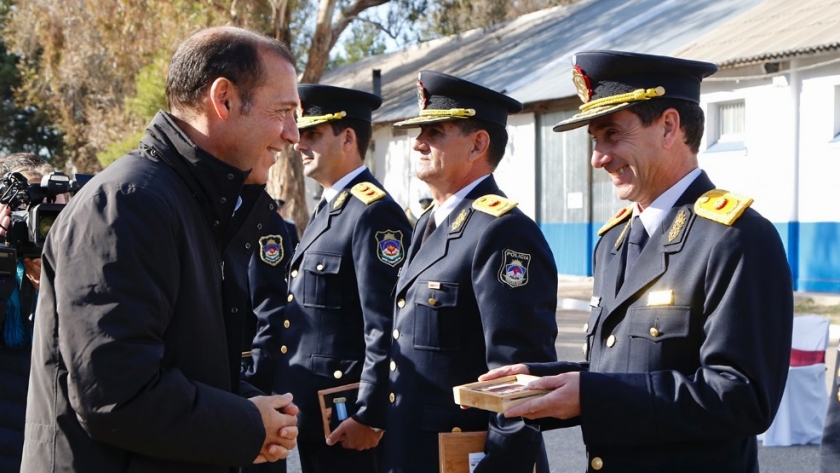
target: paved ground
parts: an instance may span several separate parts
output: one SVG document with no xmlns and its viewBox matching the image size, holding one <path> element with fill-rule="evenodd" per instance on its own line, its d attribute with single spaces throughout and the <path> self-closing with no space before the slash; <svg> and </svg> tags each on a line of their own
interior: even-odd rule
<svg viewBox="0 0 840 473">
<path fill-rule="evenodd" d="M 582 360 L 582 328 L 588 317 L 587 306 L 592 293 L 592 285 L 591 278 L 561 278 L 557 317 L 559 333 L 556 346 L 559 359 L 574 361 Z M 817 473 L 819 469 L 819 446 L 764 447 L 759 444 L 759 465 L 762 473 Z M 552 473 L 580 473 L 586 470 L 586 458 L 580 428 L 552 430 L 544 434 Z M 826 357 L 828 373 L 834 373 L 835 355 L 838 343 L 836 335 L 840 330 L 834 326 L 832 339 Z M 827 305 L 840 305 L 840 295 L 821 295 L 817 300 L 821 300 Z M 293 454 L 288 463 L 288 473 L 300 473 L 300 468 L 297 455 Z M 827 393 L 831 382 L 830 376 L 827 376 Z"/>
</svg>

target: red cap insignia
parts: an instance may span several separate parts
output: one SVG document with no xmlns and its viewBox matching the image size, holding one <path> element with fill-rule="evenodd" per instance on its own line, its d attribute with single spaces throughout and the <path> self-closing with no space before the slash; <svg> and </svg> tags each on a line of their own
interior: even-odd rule
<svg viewBox="0 0 840 473">
<path fill-rule="evenodd" d="M 585 103 L 589 102 L 593 93 L 590 80 L 585 74 L 579 66 L 574 66 L 572 70 L 573 78 L 573 82 L 576 88 L 579 98 Z"/>
<path fill-rule="evenodd" d="M 417 84 L 417 91 L 418 105 L 420 110 L 424 110 L 428 105 L 428 98 L 426 90 L 423 85 L 420 79 L 418 79 Z"/>
</svg>

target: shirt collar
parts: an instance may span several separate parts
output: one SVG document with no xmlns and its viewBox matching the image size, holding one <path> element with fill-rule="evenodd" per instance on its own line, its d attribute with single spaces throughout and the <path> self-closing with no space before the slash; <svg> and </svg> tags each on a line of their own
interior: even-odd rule
<svg viewBox="0 0 840 473">
<path fill-rule="evenodd" d="M 440 226 L 448 216 L 464 199 L 477 185 L 487 178 L 491 174 L 487 174 L 475 180 L 451 196 L 439 206 L 435 202 L 435 207 L 431 210 L 435 213 L 431 214 L 435 219 L 436 226 Z"/>
<path fill-rule="evenodd" d="M 329 188 L 325 188 L 322 194 L 322 198 L 329 202 L 357 176 L 366 170 L 368 168 L 363 164 L 340 179 Z"/>
<path fill-rule="evenodd" d="M 662 222 L 668 212 L 682 195 L 693 181 L 701 174 L 700 168 L 695 168 L 651 203 L 643 212 L 639 210 L 638 204 L 634 204 L 633 209 L 633 216 L 639 216 L 648 234 L 651 235 Z"/>
</svg>

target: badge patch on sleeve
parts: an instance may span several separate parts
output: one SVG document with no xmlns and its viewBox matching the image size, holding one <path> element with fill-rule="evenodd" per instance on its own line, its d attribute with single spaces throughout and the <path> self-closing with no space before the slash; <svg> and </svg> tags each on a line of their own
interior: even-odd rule
<svg viewBox="0 0 840 473">
<path fill-rule="evenodd" d="M 526 285 L 528 281 L 528 267 L 531 259 L 531 255 L 514 251 L 506 248 L 503 255 L 503 263 L 499 272 L 499 280 L 503 283 L 508 285 L 513 288 Z"/>
<path fill-rule="evenodd" d="M 283 259 L 284 253 L 282 245 L 282 236 L 278 235 L 265 235 L 259 239 L 260 251 L 260 259 L 264 262 L 272 266 L 275 266 Z"/>
<path fill-rule="evenodd" d="M 403 235 L 401 231 L 397 231 L 385 230 L 387 231 L 377 232 L 375 236 L 377 243 L 377 255 L 381 262 L 394 266 L 404 259 L 404 250 L 402 242 Z"/>
</svg>

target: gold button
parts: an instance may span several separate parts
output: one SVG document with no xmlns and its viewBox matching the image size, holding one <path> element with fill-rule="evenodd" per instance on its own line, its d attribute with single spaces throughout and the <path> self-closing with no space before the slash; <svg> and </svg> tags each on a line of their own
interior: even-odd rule
<svg viewBox="0 0 840 473">
<path fill-rule="evenodd" d="M 396 397 L 394 393 L 390 393 L 389 396 L 389 401 L 394 404 Z"/>
<path fill-rule="evenodd" d="M 292 270 L 291 275 L 292 278 L 294 278 L 298 275 L 298 271 L 295 269 L 296 270 Z"/>
<path fill-rule="evenodd" d="M 437 301 L 433 298 L 429 298 L 428 303 L 432 306 L 434 306 L 435 305 Z"/>
<path fill-rule="evenodd" d="M 394 328 L 393 335 L 394 340 L 399 339 L 400 335 L 400 334 L 399 330 L 395 329 Z"/>
<path fill-rule="evenodd" d="M 396 371 L 396 365 L 395 361 L 391 361 L 390 364 L 390 370 L 392 371 Z"/>
<path fill-rule="evenodd" d="M 591 465 L 592 469 L 597 470 L 599 470 L 603 468 L 603 461 L 600 457 L 596 457 L 591 460 Z"/>
<path fill-rule="evenodd" d="M 616 338 L 614 335 L 610 335 L 607 340 L 606 343 L 607 347 L 612 347 L 614 346 L 616 342 Z"/>
<path fill-rule="evenodd" d="M 288 350 L 286 346 L 284 345 L 282 346 L 281 346 L 280 350 L 282 354 L 286 354 Z"/>
<path fill-rule="evenodd" d="M 452 428 L 451 432 L 455 433 L 459 433 L 463 430 L 459 427 L 455 427 L 453 428 Z"/>
<path fill-rule="evenodd" d="M 291 294 L 289 294 L 287 298 L 288 303 L 289 302 L 292 302 L 294 298 L 295 297 Z"/>
<path fill-rule="evenodd" d="M 334 378 L 339 379 L 343 376 L 343 375 L 342 371 L 338 370 L 336 370 L 333 374 Z"/>
<path fill-rule="evenodd" d="M 316 267 L 316 268 L 318 271 L 322 271 L 324 269 L 324 265 L 322 264 L 318 264 Z"/>
<path fill-rule="evenodd" d="M 660 334 L 659 330 L 657 328 L 653 327 L 651 327 L 649 331 L 650 335 L 655 338 L 656 336 L 657 338 Z"/>
<path fill-rule="evenodd" d="M 283 324 L 285 329 L 290 327 L 290 322 L 289 320 L 285 320 Z"/>
<path fill-rule="evenodd" d="M 583 331 L 586 332 L 588 332 L 589 326 L 588 322 L 587 324 L 586 322 L 583 327 Z"/>
<path fill-rule="evenodd" d="M 399 308 L 403 308 L 405 305 L 405 301 L 404 299 L 400 299 L 397 301 L 397 305 Z"/>
</svg>

